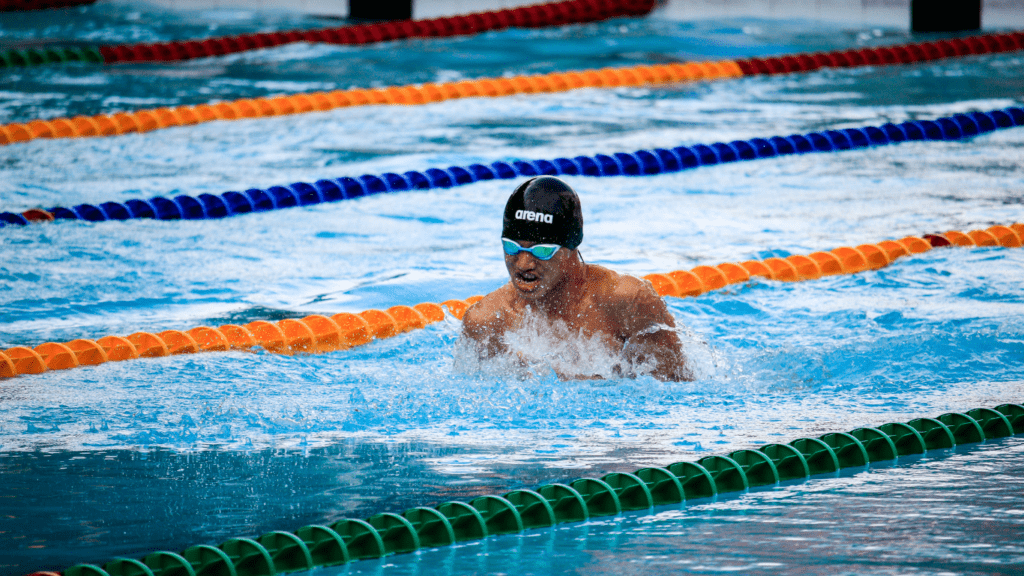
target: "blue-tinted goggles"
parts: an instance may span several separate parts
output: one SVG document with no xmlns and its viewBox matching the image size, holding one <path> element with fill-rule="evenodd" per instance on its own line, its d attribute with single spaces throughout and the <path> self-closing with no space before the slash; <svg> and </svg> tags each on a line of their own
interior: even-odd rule
<svg viewBox="0 0 1024 576">
<path fill-rule="evenodd" d="M 549 260 L 553 257 L 560 247 L 558 244 L 538 244 L 528 248 L 522 246 L 513 240 L 506 238 L 502 238 L 502 243 L 505 254 L 510 256 L 514 256 L 520 252 L 528 252 L 537 259 L 545 261 Z"/>
</svg>

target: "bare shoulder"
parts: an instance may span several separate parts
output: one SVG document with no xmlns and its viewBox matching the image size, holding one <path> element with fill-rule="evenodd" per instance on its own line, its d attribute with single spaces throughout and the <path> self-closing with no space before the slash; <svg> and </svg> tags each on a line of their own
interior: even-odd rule
<svg viewBox="0 0 1024 576">
<path fill-rule="evenodd" d="M 510 286 L 507 284 L 488 294 L 482 299 L 468 308 L 463 317 L 463 332 L 467 335 L 477 339 L 481 339 L 502 332 L 507 322 L 507 314 L 511 297 Z"/>
<path fill-rule="evenodd" d="M 627 338 L 647 330 L 656 325 L 676 326 L 665 303 L 648 281 L 629 275 L 617 273 L 599 266 L 594 266 L 590 272 L 596 288 L 595 297 L 599 303 L 615 320 L 622 335 Z"/>
<path fill-rule="evenodd" d="M 648 302 L 661 301 L 660 297 L 648 281 L 626 274 L 621 274 L 597 265 L 590 265 L 588 272 L 597 288 L 596 293 L 604 305 L 616 308 L 622 307 L 624 312 L 628 312 L 637 302 Z"/>
<path fill-rule="evenodd" d="M 601 282 L 599 291 L 607 309 L 616 318 L 620 336 L 625 342 L 624 353 L 633 366 L 646 366 L 652 376 L 662 381 L 678 381 L 693 380 L 693 375 L 689 368 L 678 335 L 674 329 L 676 325 L 667 305 L 647 280 L 602 269 L 595 272 L 594 278 Z"/>
</svg>

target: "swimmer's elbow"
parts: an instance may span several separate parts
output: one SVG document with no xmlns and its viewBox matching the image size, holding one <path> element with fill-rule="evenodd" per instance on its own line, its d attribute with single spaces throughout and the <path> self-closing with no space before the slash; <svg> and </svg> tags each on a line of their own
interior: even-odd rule
<svg viewBox="0 0 1024 576">
<path fill-rule="evenodd" d="M 656 363 L 653 369 L 650 374 L 662 382 L 687 382 L 696 380 L 685 355 L 676 341 L 672 343 L 665 343 L 657 350 L 652 352 Z"/>
<path fill-rule="evenodd" d="M 693 381 L 695 378 L 679 341 L 674 332 L 666 330 L 659 330 L 656 332 L 647 334 L 635 339 L 627 349 L 627 356 L 635 366 L 641 366 L 646 363 L 651 363 L 649 374 L 661 381 L 674 382 Z"/>
<path fill-rule="evenodd" d="M 664 382 L 691 382 L 696 379 L 693 373 L 684 361 L 664 371 L 656 370 L 651 374 L 658 380 Z"/>
</svg>

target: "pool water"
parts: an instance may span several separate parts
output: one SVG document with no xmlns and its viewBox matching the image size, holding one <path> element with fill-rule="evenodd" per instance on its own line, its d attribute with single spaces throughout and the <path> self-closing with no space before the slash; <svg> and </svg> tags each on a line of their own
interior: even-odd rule
<svg viewBox="0 0 1024 576">
<path fill-rule="evenodd" d="M 346 574 L 570 574 L 713 573 L 857 575 L 876 574 L 1016 574 L 1024 562 L 1024 549 L 1020 537 L 1023 521 L 1020 494 L 1024 493 L 1024 440 L 1018 437 L 967 449 L 943 451 L 912 461 L 746 493 L 741 496 L 654 509 L 653 513 L 637 513 L 476 542 L 351 565 Z M 334 574 L 343 570 L 329 568 L 321 573 Z"/>
<path fill-rule="evenodd" d="M 527 378 L 455 366 L 460 325 L 455 319 L 349 351 L 314 356 L 214 353 L 124 362 L 0 381 L 0 574 L 18 574 L 265 533 L 585 476 L 675 462 L 805 436 L 1024 400 L 1024 250 L 936 249 L 873 272 L 791 284 L 755 280 L 696 298 L 667 300 L 699 379 L 691 383 L 626 380 L 562 383 L 548 370 Z M 0 209 L 7 211 L 181 193 L 220 192 L 335 177 L 519 158 L 547 158 L 790 134 L 991 110 L 1024 102 L 1024 58 L 1017 52 L 916 65 L 838 70 L 707 83 L 453 101 L 410 107 L 374 106 L 268 119 L 222 122 L 109 138 L 37 141 L 0 148 Z M 505 282 L 499 242 L 501 209 L 515 182 L 489 182 L 454 189 L 395 194 L 212 221 L 64 222 L 0 230 L 0 347 L 416 304 L 486 293 Z M 1021 562 L 1022 516 L 1021 495 L 1020 442 L 1011 439 L 715 502 L 355 565 L 345 570 L 523 572 L 672 570 L 830 573 L 822 554 L 849 573 L 1008 573 Z M 961 142 L 918 142 L 882 148 L 755 161 L 652 177 L 568 178 L 583 200 L 586 260 L 636 275 L 805 252 L 934 232 L 1024 221 L 1024 131 L 1015 128 Z M 404 41 L 369 47 L 294 45 L 209 60 L 96 67 L 80 65 L 0 70 L 0 123 L 306 91 L 689 60 L 732 58 L 907 42 L 906 32 L 797 21 L 741 20 L 674 21 L 656 16 L 557 29 L 490 32 L 475 37 Z M 222 10 L 178 15 L 129 2 L 103 2 L 73 11 L 0 16 L 0 44 L 21 45 L 58 37 L 85 42 L 150 41 L 336 24 L 284 14 Z M 906 533 L 917 502 L 943 502 L 953 520 Z M 910 561 L 892 559 L 893 551 L 910 549 Z"/>
</svg>

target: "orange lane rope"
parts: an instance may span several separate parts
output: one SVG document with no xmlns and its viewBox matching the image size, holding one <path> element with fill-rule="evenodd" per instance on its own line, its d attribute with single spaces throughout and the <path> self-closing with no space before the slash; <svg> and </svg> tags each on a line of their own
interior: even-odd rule
<svg viewBox="0 0 1024 576">
<path fill-rule="evenodd" d="M 370 105 L 416 105 L 470 97 L 500 97 L 520 94 L 561 92 L 586 87 L 620 87 L 738 77 L 743 75 L 736 61 L 727 61 L 628 67 L 473 80 L 371 89 L 354 89 L 239 100 L 212 104 L 151 109 L 137 111 L 15 123 L 0 126 L 0 146 L 42 138 L 66 138 L 110 136 L 134 132 L 145 132 L 170 127 L 192 125 L 219 120 L 232 120 L 298 114 L 346 107 Z"/>
<path fill-rule="evenodd" d="M 104 362 L 191 353 L 235 350 L 250 351 L 259 348 L 276 354 L 323 353 L 347 349 L 421 328 L 444 319 L 446 310 L 460 320 L 466 310 L 483 296 L 474 296 L 463 300 L 450 300 L 440 303 L 424 303 L 413 306 L 394 306 L 385 310 L 370 309 L 357 314 L 341 313 L 331 316 L 313 315 L 300 319 L 286 319 L 274 323 L 257 320 L 244 325 L 202 326 L 186 331 L 168 330 L 157 333 L 138 332 L 125 337 L 107 336 L 96 340 L 78 339 L 62 343 L 48 342 L 35 347 L 14 347 L 0 352 L 0 378 L 100 364 Z M 905 238 L 786 257 L 722 264 L 644 276 L 660 295 L 678 297 L 696 296 L 756 277 L 782 281 L 812 280 L 831 275 L 856 273 L 885 267 L 900 257 L 924 252 L 940 246 L 1021 247 L 1024 242 L 1024 224 L 1016 223 L 1009 226 L 997 226 L 966 232 L 953 231 L 921 237 L 909 236 Z"/>
</svg>

